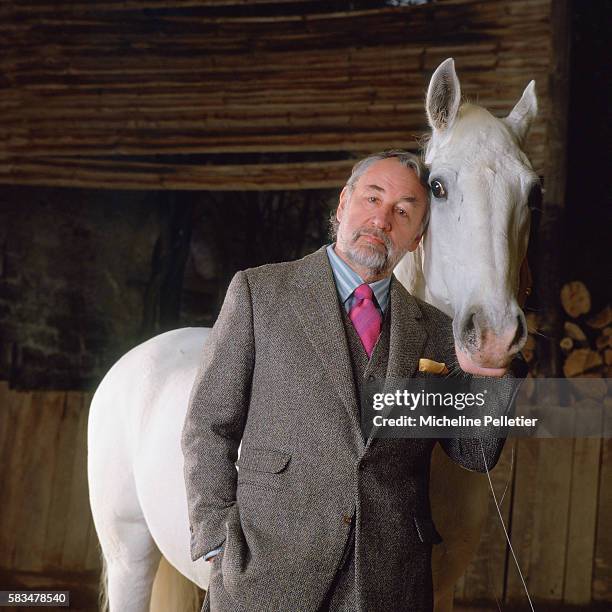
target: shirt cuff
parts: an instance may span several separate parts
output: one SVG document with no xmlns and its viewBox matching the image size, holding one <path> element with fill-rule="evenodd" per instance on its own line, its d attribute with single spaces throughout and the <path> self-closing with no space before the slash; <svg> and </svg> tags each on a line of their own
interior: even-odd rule
<svg viewBox="0 0 612 612">
<path fill-rule="evenodd" d="M 213 557 L 219 553 L 223 549 L 223 545 L 219 547 L 210 551 L 203 556 L 204 560 L 207 560 Z"/>
</svg>

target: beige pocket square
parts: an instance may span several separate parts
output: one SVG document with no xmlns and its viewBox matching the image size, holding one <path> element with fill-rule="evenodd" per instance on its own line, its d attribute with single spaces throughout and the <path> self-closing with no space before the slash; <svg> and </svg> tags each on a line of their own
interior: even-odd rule
<svg viewBox="0 0 612 612">
<path fill-rule="evenodd" d="M 437 362 L 431 359 L 421 358 L 419 361 L 419 371 L 422 372 L 434 374 L 448 374 L 448 369 L 444 363 Z"/>
</svg>

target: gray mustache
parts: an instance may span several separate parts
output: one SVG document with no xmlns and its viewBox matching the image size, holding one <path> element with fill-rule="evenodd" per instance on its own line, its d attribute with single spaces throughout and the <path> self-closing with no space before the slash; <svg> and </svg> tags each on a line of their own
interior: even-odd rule
<svg viewBox="0 0 612 612">
<path fill-rule="evenodd" d="M 391 241 L 385 233 L 379 230 L 372 230 L 366 231 L 360 230 L 356 230 L 352 237 L 353 242 L 357 240 L 357 238 L 363 235 L 369 235 L 381 240 L 384 244 L 388 251 L 392 249 L 393 245 L 392 245 Z"/>
</svg>

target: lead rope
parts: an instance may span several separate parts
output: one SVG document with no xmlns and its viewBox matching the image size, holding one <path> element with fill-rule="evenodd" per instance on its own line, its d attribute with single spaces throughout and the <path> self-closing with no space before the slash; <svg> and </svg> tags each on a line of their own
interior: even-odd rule
<svg viewBox="0 0 612 612">
<path fill-rule="evenodd" d="M 503 518 L 500 507 L 500 503 L 502 503 L 510 482 L 510 476 L 507 482 L 502 495 L 501 502 L 498 502 L 492 482 L 483 447 L 482 440 L 478 438 L 480 445 L 489 485 L 499 518 L 516 567 L 532 612 L 536 612 L 529 594 L 527 586 L 509 537 Z M 532 292 L 533 280 L 526 254 L 520 266 L 519 277 L 519 287 L 517 299 L 521 308 L 523 308 L 527 299 Z M 513 447 L 511 460 L 510 475 L 514 467 L 514 449 Z M 501 610 L 499 601 L 495 598 L 498 610 Z"/>
<path fill-rule="evenodd" d="M 507 541 L 516 567 L 519 575 L 528 601 L 532 612 L 536 612 L 528 591 L 528 589 L 513 548 L 506 528 L 498 501 L 495 492 L 490 475 L 481 439 L 478 438 L 482 454 L 488 480 L 490 488 L 499 518 L 501 524 Z M 513 448 L 512 460 L 512 464 L 514 463 L 514 450 Z"/>
</svg>

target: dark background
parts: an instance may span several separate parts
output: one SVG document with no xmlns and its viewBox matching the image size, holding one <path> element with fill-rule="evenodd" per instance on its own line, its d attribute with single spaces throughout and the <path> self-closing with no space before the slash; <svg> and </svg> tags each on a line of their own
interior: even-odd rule
<svg viewBox="0 0 612 612">
<path fill-rule="evenodd" d="M 146 192 L 12 186 L 0 186 L 0 378 L 17 388 L 93 390 L 110 366 L 130 348 L 160 332 L 183 326 L 212 326 L 230 279 L 237 269 L 300 257 L 326 242 L 328 213 L 336 204 L 338 189 L 272 192 Z M 610 301 L 610 236 L 612 216 L 609 192 L 611 127 L 609 118 L 610 90 L 608 27 L 612 17 L 612 2 L 572 2 L 569 120 L 567 172 L 567 199 L 559 248 L 563 281 L 583 280 L 592 293 L 594 313 Z M 529 308 L 538 311 L 533 298 Z M 537 250 L 537 231 L 532 246 Z"/>
<path fill-rule="evenodd" d="M 563 240 L 561 244 L 563 281 L 581 280 L 591 289 L 595 313 L 611 300 L 612 277 L 611 270 L 612 216 L 612 200 L 608 186 L 611 176 L 612 124 L 610 110 L 612 95 L 610 68 L 611 47 L 610 42 L 610 25 L 612 21 L 612 1 L 572 1 L 572 27 L 568 137 L 568 178 Z"/>
</svg>

